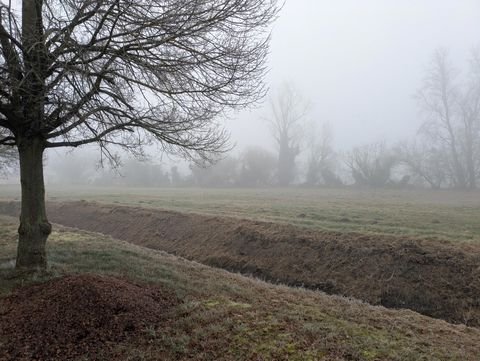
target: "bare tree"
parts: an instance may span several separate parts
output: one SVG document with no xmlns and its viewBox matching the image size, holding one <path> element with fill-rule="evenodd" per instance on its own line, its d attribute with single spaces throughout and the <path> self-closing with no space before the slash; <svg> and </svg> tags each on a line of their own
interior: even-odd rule
<svg viewBox="0 0 480 361">
<path fill-rule="evenodd" d="M 419 102 L 426 114 L 426 119 L 421 130 L 430 140 L 435 148 L 446 148 L 453 173 L 454 184 L 459 188 L 466 188 L 467 184 L 466 170 L 462 160 L 461 151 L 462 140 L 459 131 L 460 116 L 458 111 L 462 96 L 459 88 L 457 84 L 457 72 L 450 63 L 446 50 L 440 49 L 435 52 L 431 62 L 431 66 L 427 75 L 424 80 L 423 86 L 418 93 Z"/>
<path fill-rule="evenodd" d="M 242 186 L 264 186 L 271 185 L 274 180 L 274 176 L 276 165 L 276 160 L 274 155 L 269 151 L 259 147 L 248 147 L 242 154 L 240 159 L 241 165 L 237 183 Z"/>
<path fill-rule="evenodd" d="M 323 175 L 332 175 L 335 173 L 332 171 L 335 154 L 332 144 L 333 140 L 333 134 L 330 126 L 328 123 L 324 123 L 320 132 L 316 130 L 315 124 L 309 127 L 308 144 L 309 155 L 308 156 L 307 165 L 306 184 L 311 186 L 318 185 L 322 180 Z M 323 183 L 330 183 L 331 177 L 327 176 L 327 180 L 323 179 Z"/>
<path fill-rule="evenodd" d="M 469 188 L 473 189 L 477 187 L 477 180 L 480 170 L 480 54 L 477 49 L 473 52 L 470 64 L 470 71 L 468 75 L 468 79 L 459 104 L 460 130 L 459 136 L 461 140 L 461 151 L 464 161 L 467 180 Z"/>
<path fill-rule="evenodd" d="M 278 183 L 282 186 L 287 186 L 295 179 L 295 158 L 300 154 L 300 144 L 303 122 L 307 112 L 308 106 L 294 87 L 288 83 L 284 83 L 280 90 L 276 98 L 270 100 L 272 115 L 268 120 L 278 149 Z"/>
<path fill-rule="evenodd" d="M 190 157 L 208 158 L 211 152 L 220 152 L 226 144 L 225 134 L 215 121 L 229 108 L 247 106 L 265 95 L 263 79 L 269 40 L 268 26 L 278 13 L 277 1 L 273 0 L 181 0 L 173 1 L 151 0 L 22 0 L 17 10 L 4 2 L 0 4 L 0 126 L 7 132 L 0 144 L 18 147 L 20 162 L 22 200 L 16 268 L 43 269 L 46 265 L 45 244 L 51 229 L 45 210 L 43 173 L 43 154 L 46 148 L 73 147 L 96 142 L 107 157 L 111 154 L 108 146 L 117 145 L 136 153 L 142 145 L 156 141 L 164 151 Z"/>
<path fill-rule="evenodd" d="M 352 151 L 347 154 L 345 162 L 351 173 L 356 185 L 362 186 L 381 187 L 386 186 L 391 179 L 392 170 L 398 161 L 388 148 L 384 142 L 378 142 L 359 147 L 355 147 Z"/>
<path fill-rule="evenodd" d="M 402 163 L 406 165 L 409 171 L 415 177 L 420 180 L 420 183 L 427 184 L 433 189 L 437 189 L 447 185 L 451 179 L 450 172 L 448 172 L 448 167 L 447 152 L 443 149 L 433 147 L 429 144 L 424 142 L 414 142 L 409 144 L 405 143 L 400 145 L 398 149 L 399 158 Z"/>
<path fill-rule="evenodd" d="M 460 77 L 460 73 L 450 64 L 447 52 L 443 50 L 437 50 L 432 59 L 431 67 L 418 94 L 419 102 L 426 114 L 426 118 L 420 132 L 424 137 L 423 142 L 428 143 L 428 148 L 435 150 L 435 154 L 441 153 L 445 160 L 440 163 L 444 166 L 443 172 L 456 188 L 476 188 L 480 170 L 480 58 L 478 51 L 474 51 L 470 64 L 470 71 Z"/>
<path fill-rule="evenodd" d="M 190 179 L 192 184 L 196 186 L 209 187 L 231 187 L 236 183 L 239 171 L 239 162 L 237 158 L 229 156 L 222 159 L 213 164 L 200 164 L 196 162 L 190 165 L 190 172 L 191 170 Z"/>
<path fill-rule="evenodd" d="M 171 166 L 169 176 L 170 174 L 170 182 L 172 186 L 181 186 L 184 181 L 182 174 L 179 171 L 179 170 L 177 166 Z"/>
</svg>

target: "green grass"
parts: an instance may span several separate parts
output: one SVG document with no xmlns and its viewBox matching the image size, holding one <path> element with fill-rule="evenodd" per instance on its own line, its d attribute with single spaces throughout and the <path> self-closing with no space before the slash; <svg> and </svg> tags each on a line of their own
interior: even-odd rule
<svg viewBox="0 0 480 361">
<path fill-rule="evenodd" d="M 421 316 L 411 311 L 393 311 L 338 297 L 328 296 L 317 292 L 272 285 L 191 262 L 161 252 L 143 248 L 96 234 L 56 227 L 48 243 L 50 266 L 48 274 L 39 279 L 24 280 L 6 266 L 0 270 L 0 293 L 5 295 L 15 286 L 65 274 L 86 272 L 120 276 L 143 282 L 160 284 L 174 291 L 181 301 L 166 324 L 153 325 L 145 330 L 146 345 L 141 348 L 131 348 L 128 343 L 120 345 L 128 360 L 155 360 L 160 358 L 167 360 L 396 360 L 477 360 L 480 330 L 459 326 Z M 15 255 L 16 224 L 14 218 L 0 217 L 0 264 L 8 265 Z"/>
<path fill-rule="evenodd" d="M 206 189 L 184 188 L 128 188 L 76 187 L 64 188 L 53 186 L 47 186 L 48 200 L 83 200 L 119 204 L 124 204 L 214 215 L 229 216 L 286 223 L 312 228 L 348 232 L 391 234 L 425 238 L 442 239 L 457 241 L 480 241 L 480 192 L 432 191 L 359 190 L 349 189 L 304 189 L 300 188 L 280 189 Z M 18 186 L 0 186 L 0 199 L 18 199 Z"/>
</svg>

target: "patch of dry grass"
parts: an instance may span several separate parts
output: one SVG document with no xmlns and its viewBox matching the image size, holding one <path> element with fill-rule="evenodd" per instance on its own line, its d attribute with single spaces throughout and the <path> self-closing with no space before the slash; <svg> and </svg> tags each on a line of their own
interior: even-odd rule
<svg viewBox="0 0 480 361">
<path fill-rule="evenodd" d="M 182 301 L 168 322 L 160 327 L 153 325 L 145 329 L 145 346 L 134 349 L 127 344 L 118 345 L 127 360 L 375 360 L 478 360 L 478 346 L 480 342 L 480 330 L 461 326 L 455 326 L 408 311 L 394 311 L 316 292 L 273 285 L 208 267 L 160 252 L 136 246 L 97 234 L 56 227 L 49 241 L 50 270 L 46 278 L 69 273 L 96 273 L 122 276 L 150 283 L 158 283 L 173 290 Z M 16 226 L 12 219 L 1 217 L 0 222 L 0 264 L 14 258 Z M 13 269 L 3 268 L 0 273 L 3 294 L 22 282 L 21 277 L 14 277 Z"/>
</svg>

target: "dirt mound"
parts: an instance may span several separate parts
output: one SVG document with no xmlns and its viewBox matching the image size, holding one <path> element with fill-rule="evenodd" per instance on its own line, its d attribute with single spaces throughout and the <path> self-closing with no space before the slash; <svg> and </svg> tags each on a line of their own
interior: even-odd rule
<svg viewBox="0 0 480 361">
<path fill-rule="evenodd" d="M 393 308 L 408 308 L 423 314 L 456 323 L 465 323 L 472 326 L 480 326 L 480 244 L 453 244 L 445 242 L 413 239 L 390 236 L 314 231 L 287 225 L 230 218 L 206 216 L 134 207 L 102 205 L 84 202 L 50 203 L 48 207 L 50 220 L 68 226 L 102 233 L 140 245 L 169 252 L 210 265 L 257 276 L 275 282 L 321 290 L 328 293 L 354 297 L 370 303 Z M 0 203 L 0 210 L 13 215 L 19 214 L 16 203 Z"/>
<path fill-rule="evenodd" d="M 9 296 L 0 300 L 0 360 L 72 360 L 82 357 L 91 360 L 112 359 L 113 346 L 127 339 L 131 342 L 136 336 L 145 335 L 145 329 L 158 327 L 164 319 L 166 312 L 175 303 L 175 299 L 170 292 L 163 290 L 158 287 L 141 286 L 118 278 L 94 275 L 73 275 L 19 289 Z"/>
</svg>

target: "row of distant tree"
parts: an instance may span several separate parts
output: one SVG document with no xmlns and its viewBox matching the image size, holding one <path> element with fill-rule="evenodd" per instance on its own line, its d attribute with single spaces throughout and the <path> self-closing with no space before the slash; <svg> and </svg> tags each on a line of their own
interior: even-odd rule
<svg viewBox="0 0 480 361">
<path fill-rule="evenodd" d="M 437 50 L 431 60 L 430 66 L 421 88 L 417 94 L 419 105 L 423 112 L 424 120 L 415 140 L 400 144 L 390 149 L 384 145 L 365 148 L 356 155 L 351 161 L 358 165 L 365 163 L 376 164 L 372 159 L 378 159 L 378 165 L 370 168 L 379 169 L 374 172 L 379 181 L 367 182 L 373 185 L 382 185 L 388 183 L 392 170 L 400 166 L 404 174 L 404 180 L 407 184 L 407 177 L 416 183 L 435 188 L 476 189 L 480 181 L 480 55 L 478 51 L 473 51 L 466 71 L 462 73 L 453 66 L 445 50 Z M 359 183 L 369 178 L 366 174 L 361 173 Z"/>
<path fill-rule="evenodd" d="M 339 187 L 344 186 L 404 188 L 409 187 L 453 188 L 472 188 L 466 185 L 460 187 L 456 181 L 454 170 L 448 161 L 448 154 L 440 152 L 435 154 L 432 147 L 429 152 L 420 152 L 417 143 L 402 143 L 389 147 L 384 141 L 356 147 L 347 152 L 337 152 L 332 146 L 332 137 L 329 128 L 325 126 L 315 146 L 306 148 L 302 157 L 297 158 L 289 172 L 291 181 L 287 185 L 318 187 Z M 258 187 L 281 186 L 282 176 L 279 164 L 279 154 L 260 147 L 249 147 L 236 156 L 230 155 L 210 166 L 203 166 L 193 163 L 186 169 L 180 169 L 176 166 L 168 166 L 128 158 L 119 169 L 105 169 L 97 170 L 80 155 L 57 160 L 53 167 L 49 167 L 48 181 L 56 183 L 154 187 L 177 186 L 222 187 Z M 478 173 L 475 178 L 474 188 L 479 180 Z"/>
<path fill-rule="evenodd" d="M 473 51 L 467 72 L 460 73 L 450 62 L 446 50 L 437 50 L 432 58 L 429 70 L 417 95 L 418 102 L 423 112 L 424 120 L 415 140 L 391 145 L 379 142 L 356 147 L 346 152 L 337 152 L 333 146 L 333 135 L 329 124 L 324 124 L 320 129 L 306 122 L 309 106 L 292 85 L 286 84 L 271 101 L 271 115 L 267 118 L 276 147 L 274 152 L 257 146 L 245 149 L 238 155 L 229 155 L 212 165 L 204 166 L 192 163 L 187 170 L 129 159 L 117 170 L 104 169 L 98 172 L 84 159 L 66 159 L 54 165 L 55 173 L 48 178 L 55 182 L 107 185 L 112 184 L 132 186 L 227 186 L 257 187 L 298 185 L 331 187 L 349 185 L 368 187 L 406 187 L 413 186 L 439 188 L 474 189 L 480 184 L 480 54 Z M 15 163 L 15 152 L 7 151 L 2 159 L 4 169 Z"/>
<path fill-rule="evenodd" d="M 480 53 L 473 50 L 467 71 L 461 73 L 451 63 L 445 50 L 439 49 L 434 54 L 422 85 L 417 94 L 418 103 L 423 113 L 423 123 L 418 131 L 416 139 L 390 146 L 383 141 L 356 147 L 345 153 L 336 152 L 333 147 L 333 136 L 328 124 L 319 129 L 305 123 L 308 105 L 291 85 L 285 85 L 277 97 L 271 103 L 270 126 L 277 150 L 276 154 L 260 148 L 247 149 L 240 157 L 226 159 L 207 169 L 192 167 L 190 182 L 200 185 L 239 185 L 244 186 L 304 184 L 310 186 L 330 186 L 351 185 L 375 187 L 397 187 L 418 186 L 435 188 L 476 189 L 480 181 Z"/>
</svg>

